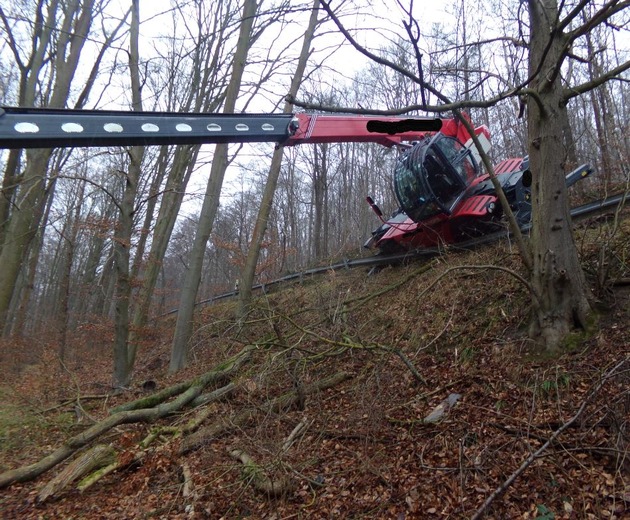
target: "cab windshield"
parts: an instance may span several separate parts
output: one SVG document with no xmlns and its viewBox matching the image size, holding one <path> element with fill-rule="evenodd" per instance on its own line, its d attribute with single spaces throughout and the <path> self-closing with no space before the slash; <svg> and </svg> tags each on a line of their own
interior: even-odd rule
<svg viewBox="0 0 630 520">
<path fill-rule="evenodd" d="M 394 190 L 402 208 L 412 220 L 418 222 L 440 213 L 450 213 L 463 194 L 467 186 L 478 174 L 478 168 L 469 150 L 454 138 L 438 134 L 430 140 L 417 144 L 400 158 L 395 168 L 394 177 Z"/>
</svg>

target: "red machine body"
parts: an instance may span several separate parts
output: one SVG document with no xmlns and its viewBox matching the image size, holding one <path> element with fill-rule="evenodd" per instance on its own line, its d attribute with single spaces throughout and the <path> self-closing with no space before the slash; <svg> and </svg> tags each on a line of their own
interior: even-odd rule
<svg viewBox="0 0 630 520">
<path fill-rule="evenodd" d="M 385 253 L 393 253 L 421 248 L 436 247 L 457 242 L 481 233 L 473 233 L 471 224 L 480 224 L 489 219 L 492 213 L 489 209 L 495 208 L 498 203 L 498 196 L 494 194 L 480 194 L 462 198 L 460 202 L 450 214 L 442 212 L 425 220 L 416 222 L 400 211 L 385 222 L 387 229 L 376 239 L 372 238 L 364 245 L 368 248 L 380 250 Z M 514 158 L 503 161 L 495 167 L 495 174 L 504 176 L 508 174 L 520 172 L 523 158 Z M 476 176 L 467 189 L 472 190 L 478 185 L 489 180 L 489 174 Z M 465 229 L 467 223 L 469 228 L 467 235 Z M 491 231 L 486 224 L 486 231 Z"/>
</svg>

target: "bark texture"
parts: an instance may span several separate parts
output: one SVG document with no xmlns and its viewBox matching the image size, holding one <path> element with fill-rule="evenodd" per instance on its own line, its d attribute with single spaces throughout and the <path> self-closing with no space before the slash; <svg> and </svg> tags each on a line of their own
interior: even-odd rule
<svg viewBox="0 0 630 520">
<path fill-rule="evenodd" d="M 560 75 L 560 69 L 565 48 L 565 36 L 557 26 L 558 8 L 556 0 L 529 0 L 531 34 L 530 55 L 530 74 L 533 78 L 531 85 L 533 91 L 528 98 L 528 132 L 530 156 L 530 168 L 533 174 L 532 197 L 533 226 L 532 237 L 533 268 L 532 285 L 539 298 L 534 303 L 534 314 L 530 334 L 549 351 L 554 351 L 561 347 L 565 338 L 575 327 L 587 329 L 592 319 L 592 313 L 588 297 L 588 289 L 573 236 L 568 193 L 565 182 L 565 173 L 562 116 L 565 103 Z"/>
</svg>

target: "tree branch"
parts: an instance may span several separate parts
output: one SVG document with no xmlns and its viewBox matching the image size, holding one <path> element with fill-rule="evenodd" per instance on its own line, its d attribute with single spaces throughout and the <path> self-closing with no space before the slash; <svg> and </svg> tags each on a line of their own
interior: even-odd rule
<svg viewBox="0 0 630 520">
<path fill-rule="evenodd" d="M 600 76 L 580 85 L 564 89 L 563 97 L 565 101 L 594 89 L 612 79 L 617 79 L 624 80 L 621 78 L 614 78 L 619 74 L 629 69 L 630 69 L 630 59 L 617 67 Z"/>
<path fill-rule="evenodd" d="M 341 33 L 354 48 L 371 60 L 382 65 L 386 66 L 410 79 L 436 96 L 440 100 L 445 103 L 451 103 L 450 99 L 436 89 L 422 81 L 421 78 L 412 73 L 406 69 L 394 63 L 371 52 L 359 44 L 346 29 L 332 10 L 328 1 L 321 0 L 321 5 L 336 25 Z M 426 108 L 420 108 L 420 110 L 426 110 Z"/>
<path fill-rule="evenodd" d="M 592 0 L 581 0 L 567 15 L 564 19 L 559 22 L 557 28 L 559 31 L 563 31 L 580 13 L 584 8 Z"/>
<path fill-rule="evenodd" d="M 630 0 L 625 0 L 619 4 L 618 0 L 614 0 L 605 5 L 588 20 L 582 25 L 567 34 L 567 45 L 569 45 L 578 38 L 588 33 L 596 26 L 606 21 L 611 17 L 626 8 L 630 6 Z M 585 0 L 580 3 L 589 3 Z"/>
</svg>

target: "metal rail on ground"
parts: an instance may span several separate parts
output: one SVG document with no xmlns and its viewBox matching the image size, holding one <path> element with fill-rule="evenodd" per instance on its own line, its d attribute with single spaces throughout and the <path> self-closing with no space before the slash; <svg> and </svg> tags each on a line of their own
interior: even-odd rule
<svg viewBox="0 0 630 520">
<path fill-rule="evenodd" d="M 265 290 L 269 287 L 315 275 L 337 270 L 364 267 L 379 267 L 385 265 L 395 265 L 420 259 L 429 259 L 449 251 L 469 250 L 501 240 L 510 234 L 506 231 L 498 232 L 455 244 L 442 247 L 428 248 L 391 255 L 378 255 L 370 257 L 355 259 L 347 259 L 333 264 L 308 269 L 296 273 L 292 273 L 266 283 L 253 285 L 252 290 Z M 626 204 L 630 196 L 630 191 L 626 191 L 589 203 L 578 206 L 571 210 L 571 216 L 575 219 L 584 218 L 605 212 L 614 207 Z M 238 289 L 196 302 L 195 306 L 208 304 L 238 295 Z M 173 309 L 155 317 L 160 318 L 177 313 L 179 309 Z M 531 229 L 531 223 L 520 229 L 525 233 Z"/>
</svg>

